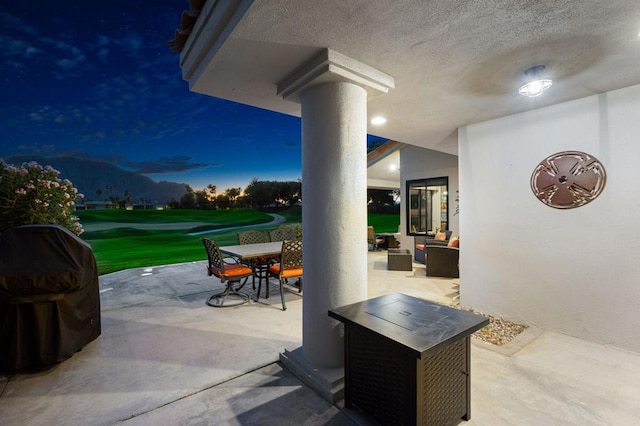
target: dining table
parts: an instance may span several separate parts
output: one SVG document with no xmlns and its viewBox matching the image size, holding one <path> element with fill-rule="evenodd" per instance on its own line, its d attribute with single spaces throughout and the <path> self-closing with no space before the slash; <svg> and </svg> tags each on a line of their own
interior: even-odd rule
<svg viewBox="0 0 640 426">
<path fill-rule="evenodd" d="M 273 241 L 275 242 L 258 243 L 221 246 L 219 248 L 222 254 L 231 256 L 251 265 L 254 270 L 254 275 L 258 278 L 259 288 L 264 278 L 266 282 L 266 298 L 269 298 L 268 272 L 268 268 L 272 261 L 278 260 L 282 250 L 282 241 Z M 256 295 L 257 301 L 260 295 Z"/>
<path fill-rule="evenodd" d="M 267 257 L 277 257 L 280 255 L 282 248 L 282 241 L 274 241 L 276 242 L 257 243 L 236 245 L 222 246 L 219 247 L 221 253 L 239 258 L 241 260 L 249 262 L 255 261 L 257 259 Z"/>
</svg>

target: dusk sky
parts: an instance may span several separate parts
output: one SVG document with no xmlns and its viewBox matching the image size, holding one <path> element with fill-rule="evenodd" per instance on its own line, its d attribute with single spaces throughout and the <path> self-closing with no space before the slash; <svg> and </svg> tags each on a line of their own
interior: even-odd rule
<svg viewBox="0 0 640 426">
<path fill-rule="evenodd" d="M 296 180 L 301 178 L 301 148 L 300 119 L 189 92 L 187 82 L 182 80 L 178 56 L 166 46 L 180 22 L 180 13 L 188 7 L 188 0 L 169 0 L 137 1 L 3 0 L 0 9 L 0 78 L 0 159 L 15 155 L 71 156 L 105 161 L 128 170 L 144 174 L 157 181 L 165 180 L 188 183 L 196 190 L 213 183 L 220 189 L 246 186 L 254 176 L 260 180 Z"/>
</svg>

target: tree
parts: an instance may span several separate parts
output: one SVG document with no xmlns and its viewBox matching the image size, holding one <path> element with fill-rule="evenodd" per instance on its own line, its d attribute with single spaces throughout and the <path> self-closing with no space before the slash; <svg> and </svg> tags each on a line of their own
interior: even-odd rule
<svg viewBox="0 0 640 426">
<path fill-rule="evenodd" d="M 189 185 L 185 185 L 185 188 L 186 192 L 180 199 L 180 204 L 182 208 L 188 209 L 192 209 L 196 207 L 197 201 L 196 196 L 193 190 Z"/>
<path fill-rule="evenodd" d="M 129 204 L 130 205 L 133 203 L 133 199 L 130 192 L 127 190 L 125 190 L 123 196 L 124 194 L 124 201 L 123 201 L 125 205 Z"/>
<path fill-rule="evenodd" d="M 209 196 L 206 190 L 199 190 L 194 192 L 194 194 L 196 201 L 196 207 L 200 209 L 204 209 L 208 207 L 209 201 Z"/>
<path fill-rule="evenodd" d="M 215 204 L 216 197 L 216 193 L 217 187 L 212 184 L 208 184 L 203 191 L 203 205 L 199 206 L 202 208 L 211 209 L 216 209 L 216 202 Z"/>
<path fill-rule="evenodd" d="M 291 206 L 300 200 L 301 196 L 301 181 L 288 181 L 284 182 L 278 181 L 258 181 L 255 177 L 247 187 L 244 192 L 247 199 L 247 204 L 256 207 L 264 207 L 277 204 L 284 203 Z"/>
<path fill-rule="evenodd" d="M 223 209 L 228 209 L 231 205 L 229 197 L 225 194 L 217 194 L 215 202 L 217 207 Z"/>
<path fill-rule="evenodd" d="M 394 202 L 393 197 L 390 190 L 372 189 L 368 189 L 367 194 L 368 200 L 372 203 L 376 205 L 385 204 L 393 204 Z"/>
<path fill-rule="evenodd" d="M 229 200 L 230 206 L 234 205 L 236 200 L 241 193 L 241 188 L 227 188 L 225 191 L 225 195 L 227 196 Z"/>
<path fill-rule="evenodd" d="M 217 187 L 215 185 L 211 184 L 207 185 L 206 189 L 208 192 L 211 201 L 215 200 Z"/>
<path fill-rule="evenodd" d="M 301 200 L 301 180 L 295 181 L 277 182 L 277 193 L 278 198 L 284 202 L 289 206 L 294 206 L 292 205 Z"/>
<path fill-rule="evenodd" d="M 171 198 L 171 199 L 167 204 L 169 208 L 174 209 L 178 209 L 180 206 L 180 202 L 174 198 Z"/>
<path fill-rule="evenodd" d="M 274 188 L 270 187 L 269 182 L 263 181 L 258 181 L 255 177 L 244 190 L 249 205 L 257 207 L 264 207 L 274 202 L 276 195 Z"/>
</svg>

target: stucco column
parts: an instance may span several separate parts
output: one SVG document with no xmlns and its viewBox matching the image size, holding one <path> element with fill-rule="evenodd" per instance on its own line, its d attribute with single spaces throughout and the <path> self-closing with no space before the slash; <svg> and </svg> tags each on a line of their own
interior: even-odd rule
<svg viewBox="0 0 640 426">
<path fill-rule="evenodd" d="M 366 166 L 367 94 L 362 87 L 346 82 L 317 84 L 301 92 L 302 130 L 302 176 L 304 268 L 303 325 L 303 352 L 305 357 L 318 366 L 331 368 L 343 366 L 343 348 L 340 322 L 328 317 L 327 313 L 329 309 L 364 300 L 367 294 L 367 239 L 366 235 L 367 217 L 366 203 L 367 177 Z"/>
<path fill-rule="evenodd" d="M 366 205 L 367 175 L 366 137 L 367 129 L 367 100 L 388 91 L 394 84 L 393 78 L 360 62 L 326 48 L 309 61 L 303 64 L 278 84 L 278 94 L 285 99 L 301 103 L 302 129 L 302 201 L 304 257 L 303 302 L 303 346 L 292 351 L 285 350 L 280 356 L 281 362 L 308 385 L 329 400 L 336 401 L 341 398 L 344 391 L 343 346 L 343 327 L 339 322 L 328 317 L 329 309 L 365 300 L 367 296 L 367 214 Z"/>
</svg>

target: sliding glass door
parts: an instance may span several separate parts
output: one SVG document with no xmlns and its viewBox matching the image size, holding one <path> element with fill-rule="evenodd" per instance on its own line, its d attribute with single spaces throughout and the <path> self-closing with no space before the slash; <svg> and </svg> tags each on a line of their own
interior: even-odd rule
<svg viewBox="0 0 640 426">
<path fill-rule="evenodd" d="M 434 235 L 439 230 L 448 230 L 448 177 L 441 177 L 439 178 L 433 178 L 407 181 L 407 185 L 406 192 L 408 196 L 407 211 L 407 235 Z"/>
</svg>

